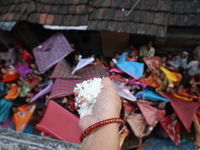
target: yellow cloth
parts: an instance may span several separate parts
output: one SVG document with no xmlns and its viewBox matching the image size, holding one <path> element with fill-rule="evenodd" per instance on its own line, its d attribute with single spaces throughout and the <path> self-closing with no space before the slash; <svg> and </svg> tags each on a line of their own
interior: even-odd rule
<svg viewBox="0 0 200 150">
<path fill-rule="evenodd" d="M 175 73 L 170 71 L 163 67 L 160 67 L 160 68 L 164 73 L 169 80 L 173 82 L 177 82 L 179 80 Z"/>
<path fill-rule="evenodd" d="M 180 73 L 172 72 L 163 67 L 160 67 L 160 68 L 166 76 L 168 80 L 172 81 L 169 86 L 171 87 L 178 86 L 182 79 L 182 75 Z"/>
<path fill-rule="evenodd" d="M 182 99 L 186 101 L 192 101 L 193 99 L 179 94 L 177 93 L 171 93 L 176 97 Z"/>
</svg>

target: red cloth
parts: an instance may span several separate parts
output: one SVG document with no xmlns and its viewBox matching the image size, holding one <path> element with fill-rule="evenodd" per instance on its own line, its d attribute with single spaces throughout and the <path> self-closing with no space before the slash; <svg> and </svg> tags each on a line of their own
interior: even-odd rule
<svg viewBox="0 0 200 150">
<path fill-rule="evenodd" d="M 144 117 L 148 124 L 152 126 L 153 125 L 155 121 L 157 121 L 159 117 L 163 117 L 165 115 L 165 111 L 159 110 L 147 104 L 143 103 L 141 103 L 137 102 L 138 106 L 140 109 Z"/>
<path fill-rule="evenodd" d="M 144 61 L 150 70 L 154 73 L 159 76 L 160 74 L 160 68 L 162 64 L 161 62 L 161 58 L 156 56 L 152 57 L 144 57 Z"/>
<path fill-rule="evenodd" d="M 176 97 L 171 93 L 166 93 L 162 92 L 161 95 L 166 98 L 169 99 L 172 106 L 177 115 L 181 121 L 188 132 L 190 132 L 190 129 L 192 122 L 193 117 L 196 111 L 199 106 L 199 102 L 189 101 L 185 101 L 181 99 Z"/>
<path fill-rule="evenodd" d="M 37 129 L 42 131 L 60 140 L 78 144 L 80 144 L 79 137 L 81 133 L 81 131 L 78 124 L 79 120 L 79 118 L 68 111 L 59 105 L 55 102 L 54 101 L 50 101 L 48 104 L 47 109 L 44 116 L 41 121 L 36 127 Z"/>
<path fill-rule="evenodd" d="M 161 125 L 170 137 L 177 147 L 178 146 L 182 143 L 181 142 L 180 139 L 181 141 L 180 135 L 176 132 L 180 132 L 180 123 L 178 122 L 176 122 L 175 126 L 170 118 L 170 116 L 166 116 L 164 119 L 160 120 L 159 121 Z"/>
<path fill-rule="evenodd" d="M 8 70 L 8 74 L 3 75 L 3 80 L 0 81 L 3 82 L 11 82 L 16 80 L 17 78 L 18 80 L 19 75 L 17 71 L 13 70 Z"/>
<path fill-rule="evenodd" d="M 27 62 L 25 63 L 31 64 L 33 61 L 33 56 L 25 50 L 23 50 L 22 58 Z"/>
</svg>

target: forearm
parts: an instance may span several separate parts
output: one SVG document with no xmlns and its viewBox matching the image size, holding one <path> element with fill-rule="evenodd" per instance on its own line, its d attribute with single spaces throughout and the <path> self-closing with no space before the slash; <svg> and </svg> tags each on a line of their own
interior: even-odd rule
<svg viewBox="0 0 200 150">
<path fill-rule="evenodd" d="M 119 127 L 117 123 L 110 123 L 112 124 L 105 125 L 99 128 L 94 131 L 93 131 L 84 139 L 81 147 L 80 150 L 119 150 Z"/>
</svg>

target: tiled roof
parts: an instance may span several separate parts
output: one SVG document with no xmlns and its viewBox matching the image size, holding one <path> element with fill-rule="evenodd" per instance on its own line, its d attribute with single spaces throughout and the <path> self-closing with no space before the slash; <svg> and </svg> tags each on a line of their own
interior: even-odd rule
<svg viewBox="0 0 200 150">
<path fill-rule="evenodd" d="M 137 2 L 138 0 L 70 0 L 1 0 L 0 5 L 0 21 L 20 21 L 25 20 L 30 22 L 48 25 L 76 26 L 88 25 L 88 30 L 115 31 L 120 32 L 130 33 L 134 33 L 163 36 L 166 32 L 167 26 L 200 26 L 200 1 L 194 0 L 141 0 L 131 12 L 128 16 L 127 14 L 131 9 Z"/>
</svg>

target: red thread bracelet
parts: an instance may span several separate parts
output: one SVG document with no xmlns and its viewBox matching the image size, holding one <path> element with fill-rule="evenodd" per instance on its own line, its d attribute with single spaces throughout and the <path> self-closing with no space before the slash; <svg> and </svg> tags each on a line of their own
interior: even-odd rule
<svg viewBox="0 0 200 150">
<path fill-rule="evenodd" d="M 111 119 L 107 119 L 96 123 L 90 126 L 82 132 L 81 136 L 80 137 L 80 141 L 82 142 L 84 138 L 88 135 L 94 130 L 102 126 L 112 123 L 120 123 L 119 130 L 120 131 L 122 130 L 125 124 L 123 120 L 119 118 L 109 118 Z"/>
</svg>

